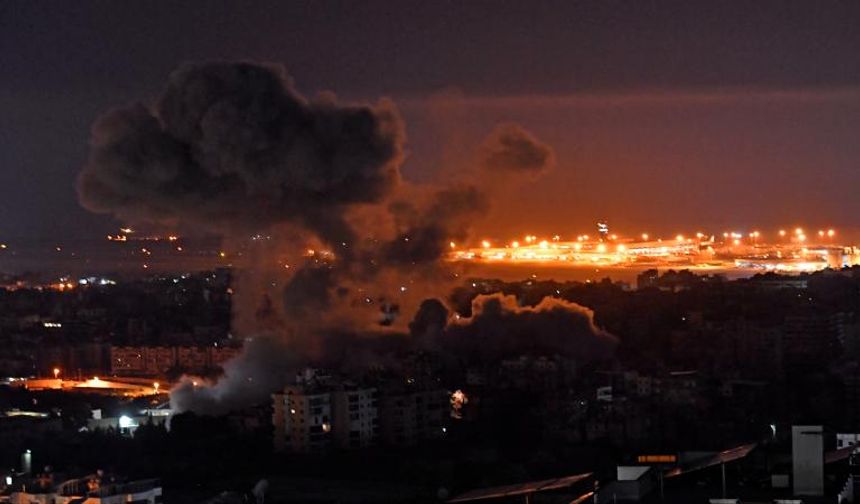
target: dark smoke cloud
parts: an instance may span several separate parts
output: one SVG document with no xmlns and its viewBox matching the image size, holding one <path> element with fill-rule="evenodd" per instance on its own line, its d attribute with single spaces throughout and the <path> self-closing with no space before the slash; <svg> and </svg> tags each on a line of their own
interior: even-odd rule
<svg viewBox="0 0 860 504">
<path fill-rule="evenodd" d="M 139 104 L 113 110 L 98 119 L 93 127 L 89 160 L 77 179 L 80 201 L 89 210 L 135 220 L 191 222 L 220 229 L 251 229 L 286 221 L 301 224 L 332 242 L 350 239 L 351 231 L 342 218 L 348 205 L 380 202 L 398 182 L 404 135 L 402 122 L 392 103 L 383 101 L 375 107 L 340 105 L 330 96 L 310 102 L 296 92 L 289 77 L 281 66 L 244 63 L 186 64 L 171 75 L 166 89 L 153 107 Z"/>
<path fill-rule="evenodd" d="M 405 323 L 429 293 L 442 293 L 451 288 L 456 277 L 444 261 L 450 242 L 465 239 L 474 218 L 490 206 L 486 195 L 472 185 L 461 185 L 441 189 L 409 188 L 411 199 L 402 194 L 385 207 L 382 216 L 371 229 L 376 233 L 387 226 L 392 229 L 391 238 L 356 240 L 347 261 L 342 258 L 321 264 L 313 263 L 297 271 L 284 290 L 284 302 L 286 315 L 301 318 L 305 328 L 315 324 L 317 330 L 341 330 L 346 327 L 362 330 L 373 330 L 383 326 L 395 331 L 406 330 Z"/>
<path fill-rule="evenodd" d="M 345 372 L 357 372 L 380 366 L 392 368 L 399 364 L 395 356 L 408 350 L 409 338 L 402 334 L 340 331 L 332 330 L 322 332 L 312 339 L 285 339 L 282 334 L 269 334 L 255 337 L 245 342 L 242 353 L 224 365 L 224 374 L 213 384 L 199 378 L 184 376 L 171 391 L 171 407 L 178 412 L 193 411 L 199 414 L 220 415 L 248 406 L 269 402 L 271 393 L 282 389 L 285 384 L 294 382 L 297 371 L 304 366 L 318 366 Z"/>
<path fill-rule="evenodd" d="M 314 316 L 321 318 L 325 309 L 329 307 L 333 294 L 333 290 L 337 287 L 336 272 L 333 268 L 327 265 L 306 265 L 297 271 L 287 283 L 282 294 L 287 317 L 304 319 Z"/>
<path fill-rule="evenodd" d="M 171 74 L 165 90 L 153 104 L 136 104 L 110 111 L 98 119 L 92 129 L 90 156 L 76 183 L 80 200 L 87 209 L 133 221 L 148 221 L 202 227 L 243 243 L 249 235 L 271 227 L 273 235 L 284 235 L 271 250 L 255 250 L 240 275 L 234 302 L 234 328 L 253 338 L 239 357 L 229 363 L 218 383 L 194 387 L 188 379 L 171 394 L 179 411 L 220 412 L 255 403 L 288 381 L 290 372 L 305 356 L 319 353 L 319 340 L 312 338 L 322 319 L 330 317 L 332 305 L 345 298 L 348 287 L 340 285 L 351 273 L 354 246 L 360 231 L 349 221 L 358 208 L 385 205 L 399 184 L 405 137 L 403 124 L 393 104 L 384 100 L 373 106 L 339 104 L 331 93 L 309 101 L 296 91 L 291 80 L 281 66 L 246 63 L 187 64 Z M 279 254 L 303 248 L 303 239 L 288 239 L 297 235 L 323 243 L 339 260 L 335 267 L 315 262 L 293 269 L 296 273 L 284 283 L 272 269 Z M 280 292 L 274 292 L 277 279 Z"/>
<path fill-rule="evenodd" d="M 430 298 L 423 301 L 413 319 L 409 324 L 410 334 L 417 335 L 441 331 L 447 324 L 449 312 L 446 306 L 440 301 L 434 298 Z"/>
<path fill-rule="evenodd" d="M 481 167 L 488 172 L 497 173 L 524 174 L 534 176 L 540 175 L 551 169 L 555 162 L 555 155 L 552 148 L 539 140 L 518 124 L 512 123 L 503 123 L 496 127 L 485 141 L 481 149 Z"/>
<path fill-rule="evenodd" d="M 420 348 L 427 350 L 438 350 L 435 343 L 436 336 L 440 335 L 444 330 L 447 324 L 450 313 L 445 305 L 437 299 L 431 298 L 423 301 L 420 305 L 413 319 L 409 324 L 409 331 L 416 345 Z"/>
<path fill-rule="evenodd" d="M 491 360 L 530 352 L 547 355 L 558 354 L 574 358 L 582 362 L 609 357 L 617 343 L 617 339 L 594 324 L 592 311 L 577 304 L 550 297 L 546 297 L 534 307 L 520 307 L 515 296 L 498 293 L 489 295 L 479 295 L 473 302 L 471 318 L 452 318 L 442 332 L 437 335 L 443 348 L 467 357 Z M 410 328 L 414 338 L 430 332 L 438 323 L 444 307 L 439 301 L 423 303 Z"/>
<path fill-rule="evenodd" d="M 516 124 L 500 125 L 483 147 L 480 167 L 472 160 L 449 186 L 418 187 L 401 183 L 399 171 L 405 143 L 404 126 L 393 104 L 384 100 L 374 106 L 340 105 L 330 93 L 310 101 L 298 94 L 282 66 L 245 63 L 209 63 L 183 66 L 171 75 L 166 89 L 153 105 L 137 104 L 111 111 L 99 118 L 93 127 L 89 159 L 76 184 L 81 202 L 88 209 L 126 219 L 205 227 L 242 246 L 251 234 L 271 228 L 272 242 L 253 249 L 234 283 L 233 329 L 247 339 L 243 353 L 225 366 L 225 374 L 215 383 L 204 385 L 185 378 L 170 394 L 176 411 L 219 414 L 263 401 L 293 378 L 298 367 L 318 363 L 338 366 L 395 364 L 390 357 L 408 343 L 425 349 L 460 348 L 481 355 L 533 348 L 596 355 L 598 343 L 610 338 L 592 325 L 590 312 L 575 305 L 520 309 L 508 298 L 482 298 L 473 318 L 451 323 L 445 306 L 427 296 L 444 296 L 456 277 L 443 262 L 451 241 L 466 242 L 472 223 L 488 211 L 490 198 L 521 175 L 536 176 L 553 165 L 553 151 Z M 417 311 L 409 330 L 421 337 L 405 338 L 405 321 Z M 325 253 L 305 257 L 305 245 Z M 289 272 L 275 259 L 288 256 Z"/>
<path fill-rule="evenodd" d="M 403 229 L 395 239 L 384 246 L 383 255 L 385 261 L 397 265 L 416 265 L 437 263 L 449 249 L 448 245 L 451 240 L 458 241 L 466 238 L 471 222 L 475 217 L 489 208 L 489 201 L 486 195 L 473 185 L 464 186 L 448 188 L 435 192 L 430 203 L 424 209 L 419 209 L 409 203 L 401 201 L 392 206 L 392 211 L 398 214 Z"/>
</svg>

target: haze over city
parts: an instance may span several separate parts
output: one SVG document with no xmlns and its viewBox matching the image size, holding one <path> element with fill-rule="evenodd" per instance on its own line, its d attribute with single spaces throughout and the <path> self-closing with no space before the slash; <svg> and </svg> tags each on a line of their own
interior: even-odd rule
<svg viewBox="0 0 860 504">
<path fill-rule="evenodd" d="M 843 2 L 387 1 L 183 1 L 56 3 L 12 0 L 0 4 L 0 388 L 0 503 L 437 502 L 654 503 L 855 502 L 860 491 L 860 201 L 860 143 L 860 4 Z"/>
<path fill-rule="evenodd" d="M 854 190 L 860 68 L 854 55 L 860 36 L 854 28 L 857 7 L 851 4 L 819 5 L 813 2 L 740 4 L 671 2 L 667 5 L 551 2 L 535 7 L 522 3 L 373 2 L 336 5 L 264 3 L 252 10 L 228 2 L 186 3 L 169 7 L 99 3 L 52 5 L 14 2 L 3 6 L 2 24 L 4 80 L 0 95 L 4 109 L 0 237 L 27 239 L 98 237 L 115 230 L 115 221 L 82 211 L 72 190 L 77 171 L 86 160 L 89 131 L 95 118 L 109 108 L 159 95 L 170 72 L 182 62 L 217 60 L 264 61 L 282 63 L 306 97 L 328 90 L 347 100 L 373 101 L 389 96 L 403 115 L 408 137 L 404 177 L 421 182 L 455 175 L 475 157 L 474 148 L 498 122 L 515 121 L 555 149 L 558 168 L 540 180 L 510 191 L 479 226 L 484 234 L 501 237 L 524 233 L 587 233 L 600 218 L 637 232 L 641 229 L 672 234 L 696 227 L 853 227 L 850 216 L 858 211 Z"/>
</svg>

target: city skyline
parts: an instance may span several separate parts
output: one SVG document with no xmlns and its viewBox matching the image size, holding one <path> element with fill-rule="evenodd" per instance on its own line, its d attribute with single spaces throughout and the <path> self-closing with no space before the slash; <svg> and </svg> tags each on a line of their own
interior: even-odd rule
<svg viewBox="0 0 860 504">
<path fill-rule="evenodd" d="M 0 9 L 0 503 L 382 503 L 539 502 L 543 504 L 860 503 L 860 169 L 860 3 L 804 1 L 431 0 L 83 1 L 8 0 Z"/>
</svg>

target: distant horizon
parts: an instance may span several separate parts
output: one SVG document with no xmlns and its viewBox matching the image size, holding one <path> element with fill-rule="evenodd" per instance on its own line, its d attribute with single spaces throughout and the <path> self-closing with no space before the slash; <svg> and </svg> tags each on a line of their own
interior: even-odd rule
<svg viewBox="0 0 860 504">
<path fill-rule="evenodd" d="M 348 102 L 374 103 L 387 97 L 401 113 L 406 131 L 402 177 L 411 184 L 430 186 L 463 179 L 475 166 L 480 146 L 498 124 L 516 123 L 554 151 L 555 166 L 541 177 L 494 194 L 493 207 L 473 223 L 478 235 L 584 232 L 599 218 L 620 224 L 631 232 L 678 233 L 703 225 L 716 230 L 730 226 L 771 227 L 810 224 L 848 230 L 857 227 L 860 144 L 860 82 L 858 6 L 759 2 L 754 5 L 697 3 L 613 6 L 592 2 L 511 3 L 487 16 L 483 4 L 432 5 L 409 1 L 388 5 L 297 4 L 267 3 L 253 10 L 228 2 L 209 6 L 204 20 L 195 4 L 134 6 L 85 2 L 72 6 L 35 2 L 17 3 L 0 21 L 7 74 L 0 89 L 0 107 L 6 119 L 0 127 L 0 241 L 72 239 L 85 233 L 106 234 L 122 223 L 105 214 L 91 214 L 79 205 L 74 182 L 87 160 L 92 125 L 108 111 L 136 102 L 151 105 L 163 91 L 170 74 L 184 63 L 220 61 L 269 62 L 283 65 L 299 93 L 310 100 L 333 93 Z M 523 27 L 540 25 L 540 38 Z"/>
</svg>

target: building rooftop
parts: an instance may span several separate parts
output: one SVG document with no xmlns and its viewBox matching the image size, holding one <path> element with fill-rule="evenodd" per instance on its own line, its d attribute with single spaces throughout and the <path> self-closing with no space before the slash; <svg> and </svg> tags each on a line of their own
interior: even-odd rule
<svg viewBox="0 0 860 504">
<path fill-rule="evenodd" d="M 583 473 L 585 474 L 574 475 L 557 478 L 481 489 L 470 491 L 455 497 L 449 500 L 450 503 L 475 501 L 489 499 L 531 494 L 537 492 L 567 488 L 592 476 L 593 473 Z"/>
</svg>

